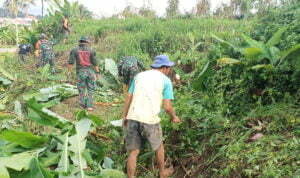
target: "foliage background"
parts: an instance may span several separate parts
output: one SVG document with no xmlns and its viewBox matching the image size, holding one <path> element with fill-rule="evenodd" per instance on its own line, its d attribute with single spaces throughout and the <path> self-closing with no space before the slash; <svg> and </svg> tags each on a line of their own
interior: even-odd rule
<svg viewBox="0 0 300 178">
<path fill-rule="evenodd" d="M 69 50 L 76 45 L 80 36 L 85 35 L 91 38 L 100 61 L 106 58 L 112 58 L 117 62 L 122 56 L 131 55 L 140 58 L 148 67 L 154 56 L 163 53 L 169 55 L 177 64 L 174 70 L 182 76 L 182 82 L 175 90 L 176 99 L 174 105 L 183 122 L 178 125 L 171 124 L 167 116 L 162 114 L 162 123 L 164 132 L 168 161 L 178 168 L 175 177 L 294 177 L 300 176 L 300 143 L 300 98 L 299 83 L 300 75 L 299 54 L 297 50 L 289 55 L 287 59 L 281 62 L 271 62 L 278 57 L 256 56 L 246 55 L 245 49 L 249 48 L 256 49 L 266 45 L 278 30 L 286 26 L 286 30 L 278 39 L 278 43 L 268 48 L 263 47 L 264 53 L 276 48 L 276 55 L 298 45 L 300 37 L 299 26 L 299 5 L 295 4 L 261 12 L 257 16 L 239 20 L 230 18 L 208 17 L 196 17 L 185 15 L 167 19 L 163 18 L 147 18 L 139 16 L 133 16 L 124 20 L 112 17 L 100 20 L 93 20 L 84 15 L 81 19 L 70 8 L 78 6 L 65 4 L 57 11 L 35 24 L 32 30 L 21 32 L 27 35 L 31 38 L 21 38 L 28 42 L 33 42 L 35 36 L 42 32 L 58 41 L 62 40 L 59 34 L 61 29 L 60 22 L 62 15 L 69 14 L 72 27 L 72 32 L 66 43 L 59 43 L 55 47 L 58 65 L 62 71 L 60 79 L 52 79 L 45 75 L 43 79 L 39 74 L 22 70 L 22 65 L 17 64 L 13 57 L 7 58 L 4 64 L 10 73 L 15 73 L 18 79 L 11 87 L 3 86 L 7 98 L 5 102 L 10 108 L 15 98 L 20 99 L 23 94 L 57 83 L 61 80 L 66 80 L 63 64 L 66 63 Z M 104 125 L 96 126 L 97 131 L 110 138 L 112 142 L 100 142 L 101 154 L 111 157 L 115 162 L 114 168 L 125 170 L 125 152 L 122 148 L 122 130 L 109 126 L 109 120 L 117 119 L 120 115 L 120 108 L 115 108 L 114 116 L 107 110 Z M 153 177 L 153 153 L 147 148 L 139 156 L 138 174 L 142 177 Z M 250 139 L 257 134 L 262 134 L 262 138 L 256 140 Z M 46 134 L 42 130 L 36 129 L 34 133 L 40 135 Z M 30 131 L 34 129 L 23 127 L 17 127 L 21 130 Z M 111 88 L 120 93 L 118 85 Z M 4 43 L 13 43 L 13 37 L 11 42 L 4 38 Z"/>
</svg>

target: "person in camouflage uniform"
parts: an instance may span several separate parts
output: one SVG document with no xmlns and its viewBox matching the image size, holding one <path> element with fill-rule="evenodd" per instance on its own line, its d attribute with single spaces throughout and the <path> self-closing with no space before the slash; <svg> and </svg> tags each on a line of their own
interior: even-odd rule
<svg viewBox="0 0 300 178">
<path fill-rule="evenodd" d="M 89 41 L 87 37 L 81 37 L 79 41 L 79 46 L 71 50 L 69 60 L 69 69 L 75 62 L 76 64 L 77 85 L 79 92 L 79 102 L 80 106 L 90 111 L 94 110 L 93 109 L 93 95 L 96 85 L 96 73 L 99 74 L 99 69 L 97 64 L 96 55 L 95 51 L 91 49 L 88 45 Z"/>
<path fill-rule="evenodd" d="M 55 72 L 54 63 L 55 53 L 54 55 L 53 47 L 54 43 L 48 40 L 47 41 L 47 36 L 45 34 L 41 34 L 40 39 L 38 42 L 38 47 L 41 51 L 40 62 L 38 65 L 38 67 L 42 67 L 46 65 L 47 64 L 49 64 L 51 69 L 51 73 L 53 73 Z"/>
<path fill-rule="evenodd" d="M 122 57 L 118 65 L 118 70 L 120 78 L 121 77 L 124 84 L 123 87 L 124 93 L 127 93 L 128 87 L 133 79 L 134 79 L 135 75 L 144 70 L 145 70 L 145 68 L 142 62 L 139 61 L 136 57 L 130 56 L 125 56 L 127 57 Z"/>
</svg>

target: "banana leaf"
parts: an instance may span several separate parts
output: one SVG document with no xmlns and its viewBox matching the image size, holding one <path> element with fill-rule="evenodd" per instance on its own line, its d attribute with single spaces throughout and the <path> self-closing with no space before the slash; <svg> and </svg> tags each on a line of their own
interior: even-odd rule
<svg viewBox="0 0 300 178">
<path fill-rule="evenodd" d="M 14 81 L 15 79 L 16 81 L 16 77 L 15 77 L 9 73 L 5 70 L 3 70 L 5 69 L 1 67 L 1 64 L 0 66 L 0 73 L 1 73 L 7 78 L 10 80 Z"/>
<path fill-rule="evenodd" d="M 11 81 L 5 78 L 1 77 L 0 78 L 0 83 L 1 83 L 5 86 L 11 85 L 13 83 Z"/>
<path fill-rule="evenodd" d="M 225 65 L 234 64 L 238 64 L 242 62 L 236 59 L 230 58 L 220 58 L 222 59 L 218 59 L 217 62 L 219 65 Z"/>
<path fill-rule="evenodd" d="M 57 171 L 64 174 L 68 172 L 69 170 L 69 156 L 68 152 L 69 144 L 69 133 L 67 132 L 63 137 L 63 142 L 64 142 L 63 146 L 60 147 L 62 148 L 58 148 L 62 150 L 61 157 L 60 161 L 59 162 L 58 166 L 56 170 Z"/>
<path fill-rule="evenodd" d="M 192 83 L 192 87 L 196 90 L 205 90 L 206 88 L 206 84 L 205 84 L 207 80 L 207 78 L 213 75 L 214 74 L 213 67 L 213 63 L 210 61 L 208 61 L 200 73 Z"/>
<path fill-rule="evenodd" d="M 285 31 L 289 28 L 288 27 L 289 26 L 284 27 L 280 29 L 270 38 L 266 44 L 266 46 L 271 47 L 277 45 L 279 43 L 284 32 L 287 32 Z"/>
<path fill-rule="evenodd" d="M 74 96 L 78 95 L 78 92 L 77 87 L 69 84 L 64 84 L 60 85 L 56 85 L 51 87 L 45 88 L 40 89 L 39 92 L 34 93 L 25 95 L 24 94 L 23 98 L 26 102 L 32 98 L 36 98 L 35 99 L 40 102 L 45 102 L 51 100 L 51 99 L 59 97 L 63 99 Z"/>
<path fill-rule="evenodd" d="M 29 132 L 24 132 L 12 130 L 4 130 L 0 132 L 0 139 L 4 140 L 9 142 L 18 144 L 26 148 L 35 148 L 44 146 L 48 139 L 47 137 L 36 136 Z"/>
<path fill-rule="evenodd" d="M 28 174 L 24 176 L 24 178 L 28 177 L 29 178 L 52 178 L 55 176 L 51 174 L 50 171 L 49 171 L 42 167 L 42 166 L 36 157 L 34 157 L 31 161 L 30 166 L 30 170 Z"/>
<path fill-rule="evenodd" d="M 260 56 L 261 56 L 263 52 L 261 48 L 253 47 L 248 47 L 250 48 L 245 48 L 243 53 L 247 59 L 254 60 L 254 59 L 258 59 L 259 57 Z"/>
<path fill-rule="evenodd" d="M 26 102 L 26 104 L 28 108 L 28 118 L 35 121 L 40 124 L 43 125 L 47 126 L 51 126 L 63 129 L 73 124 L 71 122 L 53 112 L 45 108 L 34 99 L 36 98 L 31 98 L 30 100 Z"/>
<path fill-rule="evenodd" d="M 258 65 L 253 66 L 250 68 L 254 70 L 263 69 L 263 68 L 266 69 L 271 69 L 275 67 L 271 64 L 260 64 Z"/>
<path fill-rule="evenodd" d="M 87 136 L 91 126 L 91 121 L 87 119 L 83 119 L 85 120 L 81 120 L 75 124 L 76 134 L 69 138 L 69 141 L 70 145 L 69 149 L 73 154 L 71 157 L 73 163 L 77 169 L 78 171 L 77 175 L 81 178 L 85 178 L 84 169 L 88 168 L 87 167 L 87 163 L 83 156 L 82 155 L 85 149 L 86 145 L 86 136 Z"/>
<path fill-rule="evenodd" d="M 113 59 L 105 59 L 105 70 L 109 72 L 111 74 L 116 78 L 118 78 L 118 69 L 117 65 Z"/>
<path fill-rule="evenodd" d="M 17 154 L 7 157 L 0 157 L 0 177 L 3 178 L 10 178 L 9 172 L 8 172 L 7 168 L 9 168 L 18 171 L 27 170 L 29 169 L 31 160 L 33 159 L 35 154 L 37 154 L 38 151 L 32 151 L 28 152 L 25 152 Z"/>
<path fill-rule="evenodd" d="M 102 167 L 105 169 L 112 169 L 114 162 L 111 158 L 107 157 L 105 157 L 103 161 Z"/>
<path fill-rule="evenodd" d="M 213 34 L 210 35 L 216 40 L 222 43 L 227 45 L 228 46 L 232 47 L 232 48 L 236 49 L 237 47 L 231 43 L 228 42 Z"/>
<path fill-rule="evenodd" d="M 263 50 L 265 47 L 266 46 L 262 43 L 253 39 L 250 37 L 243 34 L 242 33 L 242 37 L 245 41 L 250 47 L 254 47 L 259 48 Z"/>
<path fill-rule="evenodd" d="M 293 47 L 287 50 L 282 52 L 280 56 L 281 56 L 280 58 L 280 62 L 278 63 L 282 63 L 285 60 L 291 60 L 296 59 L 296 60 L 298 59 L 299 61 L 300 57 L 300 44 L 298 44 Z"/>
</svg>

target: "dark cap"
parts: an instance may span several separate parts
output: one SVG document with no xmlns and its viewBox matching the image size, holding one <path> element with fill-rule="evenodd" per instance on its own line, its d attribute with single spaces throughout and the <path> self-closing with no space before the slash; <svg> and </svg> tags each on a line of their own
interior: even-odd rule
<svg viewBox="0 0 300 178">
<path fill-rule="evenodd" d="M 80 44 L 81 43 L 89 43 L 91 41 L 87 38 L 89 37 L 83 36 L 79 39 Z"/>
</svg>

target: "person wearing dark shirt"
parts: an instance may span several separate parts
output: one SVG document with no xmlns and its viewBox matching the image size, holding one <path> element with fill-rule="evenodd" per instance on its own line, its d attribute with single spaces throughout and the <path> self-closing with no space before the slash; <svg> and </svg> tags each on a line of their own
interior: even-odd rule
<svg viewBox="0 0 300 178">
<path fill-rule="evenodd" d="M 19 58 L 20 62 L 25 62 L 26 56 L 31 52 L 32 48 L 31 44 L 20 44 L 19 47 L 19 52 L 18 50 Z"/>
<path fill-rule="evenodd" d="M 95 89 L 96 83 L 96 74 L 99 74 L 99 69 L 97 64 L 96 55 L 95 51 L 90 48 L 89 45 L 90 42 L 87 37 L 81 37 L 79 41 L 79 46 L 71 50 L 69 58 L 69 71 L 71 67 L 71 66 L 76 63 L 76 64 L 77 86 L 79 91 L 79 102 L 80 106 L 89 111 L 93 111 L 93 94 Z"/>
</svg>

